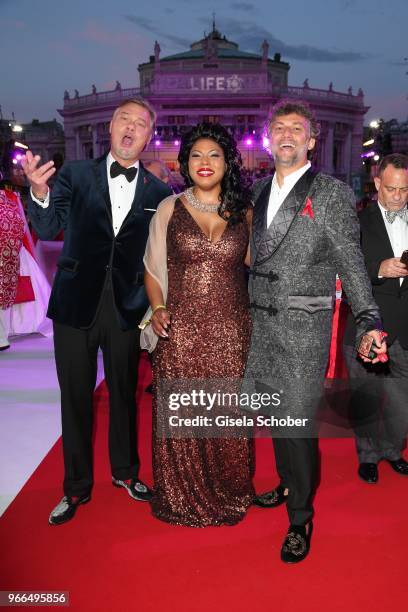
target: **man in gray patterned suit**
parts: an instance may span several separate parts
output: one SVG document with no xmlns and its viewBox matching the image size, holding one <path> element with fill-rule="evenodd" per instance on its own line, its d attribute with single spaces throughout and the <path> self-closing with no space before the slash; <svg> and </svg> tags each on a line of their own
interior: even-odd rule
<svg viewBox="0 0 408 612">
<path fill-rule="evenodd" d="M 379 311 L 373 297 L 359 243 L 359 228 L 352 189 L 337 179 L 312 171 L 309 159 L 319 133 L 319 127 L 311 110 L 305 103 L 283 100 L 273 108 L 268 124 L 271 151 L 275 162 L 275 176 L 260 180 L 254 187 L 254 211 L 251 244 L 250 294 L 253 317 L 253 331 L 245 378 L 256 382 L 269 380 L 271 385 L 283 384 L 283 397 L 288 396 L 290 411 L 313 417 L 317 383 L 319 387 L 323 381 L 329 353 L 336 273 L 340 276 L 356 319 L 358 337 L 367 332 L 374 337 L 380 359 L 385 358 L 386 346 L 381 344 L 381 323 Z M 318 476 L 318 441 L 314 433 L 295 434 L 279 432 L 273 439 L 276 463 L 281 484 L 275 489 L 254 499 L 256 504 L 265 507 L 275 507 L 286 501 L 290 526 L 281 550 L 281 558 L 284 562 L 293 563 L 303 560 L 309 551 L 312 528 L 313 498 Z"/>
</svg>

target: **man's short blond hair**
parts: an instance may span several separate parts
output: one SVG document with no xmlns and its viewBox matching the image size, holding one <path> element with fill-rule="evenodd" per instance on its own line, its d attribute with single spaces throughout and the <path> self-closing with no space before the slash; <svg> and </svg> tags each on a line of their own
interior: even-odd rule
<svg viewBox="0 0 408 612">
<path fill-rule="evenodd" d="M 124 106 L 131 103 L 138 105 L 148 111 L 150 118 L 150 123 L 151 131 L 153 131 L 157 118 L 157 114 L 152 105 L 145 99 L 141 97 L 135 97 L 133 98 L 129 98 L 122 101 L 117 107 L 114 114 L 120 109 Z"/>
</svg>

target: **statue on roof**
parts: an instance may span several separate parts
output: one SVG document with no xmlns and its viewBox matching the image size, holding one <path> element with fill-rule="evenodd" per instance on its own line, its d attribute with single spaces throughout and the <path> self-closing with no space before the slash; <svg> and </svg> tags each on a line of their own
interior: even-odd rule
<svg viewBox="0 0 408 612">
<path fill-rule="evenodd" d="M 92 94 L 96 94 L 97 92 L 96 86 L 94 83 L 92 86 Z"/>
<path fill-rule="evenodd" d="M 269 45 L 266 39 L 265 38 L 261 46 L 262 52 L 262 57 L 263 61 L 267 61 L 269 52 Z"/>
<path fill-rule="evenodd" d="M 64 94 L 64 100 L 68 100 L 70 99 L 70 95 L 67 89 L 66 91 L 65 89 Z"/>
<path fill-rule="evenodd" d="M 160 56 L 161 48 L 157 40 L 155 41 L 154 50 L 155 62 L 157 62 L 157 64 L 160 60 Z"/>
</svg>

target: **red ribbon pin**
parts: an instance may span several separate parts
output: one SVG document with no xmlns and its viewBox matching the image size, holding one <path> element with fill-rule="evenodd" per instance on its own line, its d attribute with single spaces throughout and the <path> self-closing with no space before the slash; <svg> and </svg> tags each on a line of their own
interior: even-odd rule
<svg viewBox="0 0 408 612">
<path fill-rule="evenodd" d="M 314 213 L 312 207 L 312 202 L 310 198 L 307 198 L 303 211 L 302 210 L 301 216 L 305 216 L 307 215 L 311 218 L 313 219 L 314 217 Z"/>
</svg>

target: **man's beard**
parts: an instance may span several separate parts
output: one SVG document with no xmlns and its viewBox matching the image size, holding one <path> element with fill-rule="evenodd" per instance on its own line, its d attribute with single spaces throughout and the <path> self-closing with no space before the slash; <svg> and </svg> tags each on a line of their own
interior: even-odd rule
<svg viewBox="0 0 408 612">
<path fill-rule="evenodd" d="M 308 150 L 306 146 L 303 149 L 295 151 L 293 157 L 286 157 L 282 158 L 279 154 L 279 148 L 278 150 L 273 157 L 274 157 L 275 162 L 284 167 L 290 168 L 297 165 L 305 158 L 305 164 L 308 161 L 307 156 Z"/>
<path fill-rule="evenodd" d="M 117 152 L 118 156 L 125 160 L 132 159 L 135 157 L 135 152 L 128 149 L 125 149 L 119 148 Z"/>
</svg>

